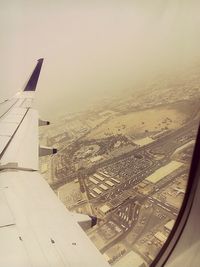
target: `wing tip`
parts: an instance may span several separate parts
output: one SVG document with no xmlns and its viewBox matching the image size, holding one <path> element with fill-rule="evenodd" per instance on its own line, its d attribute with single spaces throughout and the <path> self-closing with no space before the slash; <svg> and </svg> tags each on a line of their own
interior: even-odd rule
<svg viewBox="0 0 200 267">
<path fill-rule="evenodd" d="M 39 58 L 37 61 L 42 63 L 44 60 L 44 58 Z"/>
<path fill-rule="evenodd" d="M 24 89 L 24 91 L 35 91 L 36 89 L 37 83 L 39 78 L 40 72 L 43 62 L 44 58 L 40 58 L 37 60 L 37 64 L 33 71 L 33 72 Z"/>
</svg>

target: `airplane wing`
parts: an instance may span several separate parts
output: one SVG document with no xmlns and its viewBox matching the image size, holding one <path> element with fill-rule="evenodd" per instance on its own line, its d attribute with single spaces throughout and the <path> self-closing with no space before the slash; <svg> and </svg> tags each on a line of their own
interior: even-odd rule
<svg viewBox="0 0 200 267">
<path fill-rule="evenodd" d="M 47 183 L 42 177 L 38 171 L 38 155 L 39 151 L 38 136 L 38 112 L 32 108 L 36 87 L 43 61 L 43 59 L 39 59 L 35 68 L 23 91 L 18 93 L 11 99 L 0 103 L 0 266 L 7 267 L 53 267 L 96 266 L 103 267 L 109 265 L 81 228 L 79 223 L 92 223 L 88 215 L 77 216 L 70 213 L 60 201 Z"/>
</svg>

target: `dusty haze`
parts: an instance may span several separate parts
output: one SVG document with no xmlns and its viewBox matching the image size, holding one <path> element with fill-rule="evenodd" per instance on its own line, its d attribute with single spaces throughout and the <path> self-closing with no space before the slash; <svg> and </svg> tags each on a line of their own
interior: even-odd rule
<svg viewBox="0 0 200 267">
<path fill-rule="evenodd" d="M 134 89 L 137 81 L 144 80 L 163 72 L 175 71 L 200 61 L 200 18 L 199 14 L 200 6 L 200 1 L 184 0 L 180 1 L 176 0 L 163 1 L 159 0 L 134 0 L 132 1 L 11 1 L 1 1 L 0 18 L 1 52 L 0 77 L 1 99 L 9 97 L 23 86 L 38 58 L 44 57 L 45 61 L 39 82 L 36 104 L 42 116 L 49 119 L 55 118 L 63 113 L 82 110 L 98 99 L 114 95 L 121 90 Z"/>
</svg>

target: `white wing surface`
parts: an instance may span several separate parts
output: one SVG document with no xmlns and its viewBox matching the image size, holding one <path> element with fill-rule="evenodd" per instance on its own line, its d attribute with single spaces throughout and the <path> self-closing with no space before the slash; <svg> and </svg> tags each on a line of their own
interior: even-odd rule
<svg viewBox="0 0 200 267">
<path fill-rule="evenodd" d="M 31 108 L 39 75 L 43 61 L 43 59 L 39 59 L 37 64 L 24 90 L 10 100 L 7 100 L 0 104 L 0 266 L 5 267 L 61 267 L 65 266 L 73 267 L 100 266 L 98 267 L 110 266 L 86 235 L 78 223 L 79 219 L 70 213 L 60 201 L 43 178 L 38 171 L 38 115 L 37 111 Z"/>
</svg>

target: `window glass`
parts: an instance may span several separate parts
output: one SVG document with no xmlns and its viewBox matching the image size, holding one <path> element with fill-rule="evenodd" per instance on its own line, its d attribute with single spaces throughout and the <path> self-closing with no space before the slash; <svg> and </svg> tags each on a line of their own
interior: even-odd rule
<svg viewBox="0 0 200 267">
<path fill-rule="evenodd" d="M 200 117 L 200 45 L 199 18 L 200 2 L 195 0 L 187 1 L 134 1 L 96 1 L 92 4 L 70 3 L 56 6 L 56 15 L 46 20 L 50 33 L 45 30 L 44 51 L 50 55 L 46 66 L 50 65 L 46 72 L 52 78 L 47 85 L 48 91 L 43 106 L 47 119 L 54 117 L 54 122 L 47 128 L 40 128 L 40 143 L 58 148 L 58 153 L 52 156 L 41 158 L 41 172 L 65 206 L 70 211 L 92 215 L 98 218 L 97 225 L 85 232 L 112 266 L 149 266 L 164 244 L 178 216 L 187 186 L 188 175 Z M 38 25 L 37 30 L 43 29 L 42 25 Z M 46 46 L 46 40 L 52 40 Z"/>
<path fill-rule="evenodd" d="M 156 79 L 147 85 L 145 90 L 139 90 L 134 94 L 113 99 L 96 107 L 80 113 L 71 114 L 58 119 L 55 124 L 40 131 L 41 142 L 58 148 L 59 152 L 55 156 L 41 158 L 41 171 L 64 204 L 70 211 L 92 215 L 98 217 L 98 222 L 96 226 L 88 230 L 87 234 L 109 263 L 114 266 L 130 266 L 131 263 L 138 264 L 133 266 L 148 266 L 154 259 L 166 240 L 178 215 L 185 193 L 192 154 L 195 142 L 200 112 L 200 107 L 199 103 L 200 91 L 197 86 L 200 76 L 197 76 L 198 68 L 194 68 L 190 76 L 186 76 L 184 71 L 174 76 L 167 76 L 161 79 Z"/>
<path fill-rule="evenodd" d="M 200 115 L 200 0 L 175 0 L 161 1 L 157 0 L 63 1 L 1 1 L 0 16 L 1 57 L 0 72 L 0 114 L 7 115 L 7 111 L 14 103 L 10 97 L 22 86 L 24 74 L 29 72 L 33 58 L 44 57 L 45 61 L 37 88 L 36 105 L 41 118 L 53 122 L 47 127 L 40 127 L 40 145 L 58 148 L 57 154 L 40 158 L 40 171 L 60 199 L 69 211 L 91 215 L 98 217 L 97 224 L 85 232 L 109 263 L 115 267 L 142 267 L 149 266 L 163 246 L 178 216 L 187 186 L 188 176 Z M 12 128 L 21 116 L 21 112 L 32 99 L 31 95 L 28 101 L 21 98 L 17 105 L 16 116 L 9 115 L 9 120 L 0 124 Z M 10 144 L 11 138 L 17 146 L 21 139 L 15 131 L 15 136 L 0 129 L 2 144 Z M 30 170 L 30 166 L 18 165 L 19 170 Z M 35 87 L 37 79 L 32 79 L 29 84 L 31 88 Z M 17 165 L 11 160 L 5 169 Z M 37 77 L 40 72 L 37 67 L 32 76 Z M 23 153 L 18 146 L 17 150 L 21 157 Z M 24 122 L 19 129 L 25 131 Z"/>
</svg>

